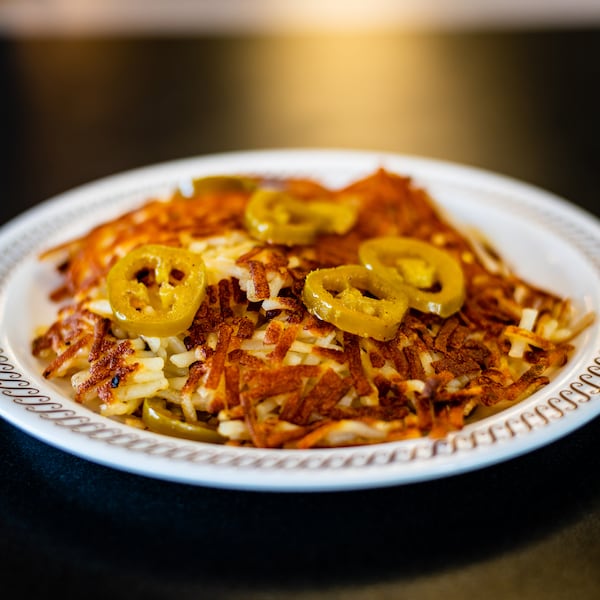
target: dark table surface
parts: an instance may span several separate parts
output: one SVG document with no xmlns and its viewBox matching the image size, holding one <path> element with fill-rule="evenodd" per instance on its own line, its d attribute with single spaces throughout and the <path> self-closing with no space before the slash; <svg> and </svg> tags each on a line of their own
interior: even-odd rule
<svg viewBox="0 0 600 600">
<path fill-rule="evenodd" d="M 0 39 L 1 223 L 56 194 L 105 175 L 169 160 L 224 151 L 290 147 L 361 148 L 427 156 L 489 169 L 543 187 L 600 216 L 600 30 L 537 31 L 244 37 L 69 39 Z M 299 598 L 348 599 L 444 598 L 597 599 L 600 587 L 600 423 L 597 419 L 562 439 L 521 457 L 470 473 L 418 484 L 360 491 L 307 493 L 229 491 L 165 482 L 106 468 L 57 450 L 0 420 L 0 595 L 11 598 L 54 593 L 66 598 Z"/>
</svg>

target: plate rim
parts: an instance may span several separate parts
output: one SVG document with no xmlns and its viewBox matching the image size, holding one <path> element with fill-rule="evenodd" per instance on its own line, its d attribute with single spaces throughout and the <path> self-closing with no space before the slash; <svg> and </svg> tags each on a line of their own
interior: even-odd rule
<svg viewBox="0 0 600 600">
<path fill-rule="evenodd" d="M 433 442 L 429 438 L 348 448 L 295 450 L 236 448 L 181 441 L 148 432 L 138 432 L 85 409 L 30 380 L 36 378 L 20 372 L 3 329 L 0 338 L 0 417 L 41 441 L 92 462 L 142 476 L 202 486 L 261 491 L 336 491 L 399 485 L 451 476 L 509 460 L 558 440 L 600 415 L 600 336 L 596 327 L 596 348 L 589 353 L 576 380 L 547 400 L 546 409 L 538 396 L 503 412 L 505 425 L 509 424 L 509 413 L 516 412 L 521 418 L 503 429 L 490 426 L 486 433 L 474 426 Z M 342 164 L 352 179 L 358 166 L 365 175 L 377 166 L 406 165 L 395 171 L 418 179 L 426 174 L 457 181 L 460 186 L 480 184 L 519 196 L 524 194 L 537 211 L 543 210 L 552 219 L 566 219 L 595 240 L 583 240 L 584 245 L 600 238 L 600 220 L 584 209 L 541 188 L 492 171 L 438 159 L 384 151 L 336 149 L 285 148 L 226 152 L 179 159 L 133 169 L 95 180 L 41 202 L 0 227 L 0 249 L 9 250 L 0 260 L 0 323 L 5 319 L 6 285 L 26 259 L 38 251 L 39 241 L 32 238 L 32 225 L 58 209 L 63 216 L 86 205 L 86 199 L 95 197 L 100 203 L 108 192 L 123 198 L 137 194 L 141 202 L 148 191 L 173 182 L 185 173 L 213 172 L 216 165 L 234 164 L 270 162 L 262 171 L 280 173 L 272 166 L 291 162 L 306 165 L 327 160 Z M 600 273 L 600 255 L 588 256 L 596 273 Z M 560 235 L 580 252 L 581 248 L 573 237 Z M 524 418 L 525 408 L 531 404 L 532 412 Z"/>
</svg>

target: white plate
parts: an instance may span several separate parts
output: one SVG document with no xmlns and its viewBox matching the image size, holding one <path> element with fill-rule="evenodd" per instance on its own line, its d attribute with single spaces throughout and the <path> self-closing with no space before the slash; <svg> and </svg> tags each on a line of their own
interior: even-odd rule
<svg viewBox="0 0 600 600">
<path fill-rule="evenodd" d="M 278 176 L 312 176 L 334 187 L 366 175 L 380 167 L 409 176 L 426 188 L 457 224 L 474 225 L 487 235 L 517 272 L 533 283 L 573 298 L 579 311 L 600 310 L 600 223 L 595 217 L 561 199 L 519 182 L 483 171 L 427 159 L 372 152 L 322 150 L 281 150 L 223 154 L 167 163 L 107 178 L 54 198 L 19 216 L 0 230 L 0 415 L 21 429 L 51 445 L 94 462 L 129 472 L 161 479 L 222 488 L 279 491 L 316 491 L 354 489 L 403 484 L 453 475 L 507 460 L 552 442 L 595 418 L 600 412 L 600 319 L 580 336 L 572 359 L 556 379 L 524 402 L 440 440 L 421 439 L 354 448 L 297 450 L 234 448 L 173 439 L 121 425 L 87 410 L 40 376 L 40 366 L 29 353 L 33 327 L 53 321 L 56 309 L 45 298 L 56 282 L 49 266 L 38 263 L 37 252 L 141 203 L 151 194 L 166 193 L 184 178 L 217 173 L 263 173 Z"/>
</svg>

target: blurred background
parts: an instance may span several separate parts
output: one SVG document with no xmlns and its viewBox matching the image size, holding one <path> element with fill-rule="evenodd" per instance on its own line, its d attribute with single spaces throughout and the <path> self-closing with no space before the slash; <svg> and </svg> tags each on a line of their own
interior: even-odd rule
<svg viewBox="0 0 600 600">
<path fill-rule="evenodd" d="M 0 67 L 3 155 L 0 174 L 12 201 L 4 219 L 48 197 L 92 179 L 131 168 L 192 155 L 258 148 L 297 147 L 363 148 L 429 156 L 479 166 L 515 176 L 570 197 L 593 193 L 578 185 L 583 171 L 599 185 L 597 171 L 598 124 L 587 119 L 598 107 L 600 1 L 595 0 L 403 0 L 197 0 L 0 0 Z M 571 172 L 561 168 L 568 153 Z"/>
<path fill-rule="evenodd" d="M 559 26 L 589 24 L 590 20 L 597 22 L 600 16 L 600 6 L 597 0 L 308 0 L 294 0 L 2 0 L 0 4 L 3 24 L 7 32 L 32 34 L 52 32 L 61 34 L 92 33 L 168 32 L 172 33 L 233 32 L 277 33 L 310 30 L 330 31 L 441 28 Z"/>
</svg>

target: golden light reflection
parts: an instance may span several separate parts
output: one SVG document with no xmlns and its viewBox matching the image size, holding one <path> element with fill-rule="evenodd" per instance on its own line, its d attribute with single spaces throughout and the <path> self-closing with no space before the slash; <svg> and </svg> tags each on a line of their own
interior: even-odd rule
<svg viewBox="0 0 600 600">
<path fill-rule="evenodd" d="M 197 154 L 254 148 L 303 147 L 358 148 L 429 156 L 503 170 L 498 157 L 510 164 L 515 143 L 529 156 L 528 165 L 543 172 L 544 157 L 534 145 L 538 108 L 527 94 L 503 94 L 502 88 L 523 89 L 527 84 L 520 69 L 518 51 L 504 45 L 501 53 L 483 34 L 464 42 L 460 34 L 250 36 L 221 39 L 174 39 L 148 44 L 71 41 L 54 44 L 17 47 L 19 85 L 24 101 L 32 108 L 25 130 L 39 133 L 38 162 L 67 161 L 71 146 L 93 135 L 93 149 L 111 166 L 120 155 L 145 163 Z M 90 169 L 102 165 L 90 162 Z"/>
<path fill-rule="evenodd" d="M 512 106 L 498 104 L 498 98 L 508 98 L 496 92 L 500 85 L 519 85 L 509 61 L 504 72 L 491 71 L 471 56 L 468 74 L 458 38 L 455 52 L 448 52 L 449 45 L 435 36 L 349 36 L 294 38 L 279 41 L 276 53 L 272 53 L 270 44 L 258 42 L 250 47 L 239 62 L 231 65 L 231 75 L 241 86 L 239 92 L 244 99 L 244 137 L 264 146 L 298 145 L 381 149 L 449 157 L 459 159 L 477 145 L 486 128 L 503 131 L 496 123 L 504 118 L 511 128 L 520 128 L 527 117 L 527 108 L 517 104 L 519 96 L 511 95 Z M 499 136 L 495 143 L 502 146 L 504 140 Z"/>
</svg>

